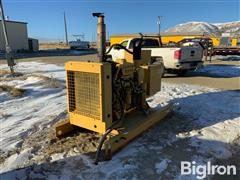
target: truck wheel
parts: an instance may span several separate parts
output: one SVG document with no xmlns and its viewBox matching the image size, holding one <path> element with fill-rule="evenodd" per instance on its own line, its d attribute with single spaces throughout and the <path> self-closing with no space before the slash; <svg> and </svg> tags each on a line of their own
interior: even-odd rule
<svg viewBox="0 0 240 180">
<path fill-rule="evenodd" d="M 184 76 L 186 74 L 187 70 L 179 70 L 175 72 L 177 73 L 176 74 L 179 76 Z"/>
</svg>

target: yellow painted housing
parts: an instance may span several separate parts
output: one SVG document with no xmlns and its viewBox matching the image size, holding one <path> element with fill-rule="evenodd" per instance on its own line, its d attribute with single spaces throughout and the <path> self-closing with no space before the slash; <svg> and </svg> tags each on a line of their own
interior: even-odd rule
<svg viewBox="0 0 240 180">
<path fill-rule="evenodd" d="M 70 124 L 77 126 L 94 131 L 94 132 L 103 133 L 107 130 L 112 123 L 112 102 L 111 67 L 110 63 L 74 62 L 67 62 L 66 64 L 67 80 L 66 78 L 67 84 L 68 108 Z"/>
</svg>

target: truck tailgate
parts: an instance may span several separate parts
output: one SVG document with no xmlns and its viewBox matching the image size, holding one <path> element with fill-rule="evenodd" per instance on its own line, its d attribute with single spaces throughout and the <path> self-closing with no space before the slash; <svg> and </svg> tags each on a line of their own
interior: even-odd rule
<svg viewBox="0 0 240 180">
<path fill-rule="evenodd" d="M 180 62 L 185 62 L 190 61 L 188 62 L 197 61 L 202 61 L 203 52 L 201 47 L 181 47 L 181 55 Z"/>
</svg>

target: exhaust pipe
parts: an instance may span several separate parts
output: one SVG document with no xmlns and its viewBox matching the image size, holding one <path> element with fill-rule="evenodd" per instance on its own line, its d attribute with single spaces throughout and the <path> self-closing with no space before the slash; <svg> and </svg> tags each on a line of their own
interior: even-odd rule
<svg viewBox="0 0 240 180">
<path fill-rule="evenodd" d="M 102 13 L 92 13 L 93 17 L 98 17 L 97 32 L 97 45 L 99 60 L 100 62 L 104 62 L 105 60 L 106 43 L 106 26 L 104 22 L 104 14 Z"/>
</svg>

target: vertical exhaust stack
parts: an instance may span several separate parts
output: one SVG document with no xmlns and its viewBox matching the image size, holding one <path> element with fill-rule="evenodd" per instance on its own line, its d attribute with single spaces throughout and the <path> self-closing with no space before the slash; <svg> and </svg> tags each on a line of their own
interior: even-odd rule
<svg viewBox="0 0 240 180">
<path fill-rule="evenodd" d="M 105 60 L 106 43 L 106 26 L 104 22 L 104 14 L 102 13 L 92 13 L 93 17 L 98 17 L 97 32 L 97 45 L 99 60 L 100 62 L 104 62 Z"/>
</svg>

